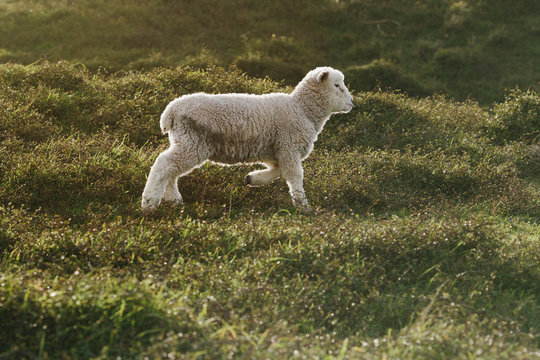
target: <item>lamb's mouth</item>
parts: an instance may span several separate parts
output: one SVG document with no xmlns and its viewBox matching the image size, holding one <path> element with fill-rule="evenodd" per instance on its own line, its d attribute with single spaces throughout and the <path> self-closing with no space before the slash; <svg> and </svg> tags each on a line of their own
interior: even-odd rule
<svg viewBox="0 0 540 360">
<path fill-rule="evenodd" d="M 354 105 L 353 103 L 346 103 L 346 109 L 343 111 L 348 112 L 349 112 L 353 109 Z"/>
</svg>

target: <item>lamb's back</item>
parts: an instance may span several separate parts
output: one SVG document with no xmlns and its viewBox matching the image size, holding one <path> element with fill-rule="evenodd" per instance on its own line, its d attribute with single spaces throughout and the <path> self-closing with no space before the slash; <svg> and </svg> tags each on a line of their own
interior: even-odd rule
<svg viewBox="0 0 540 360">
<path fill-rule="evenodd" d="M 278 127 L 286 127 L 299 119 L 299 109 L 289 94 L 279 93 L 262 95 L 242 94 L 218 94 L 214 95 L 201 93 L 184 96 L 176 100 L 175 106 L 175 117 L 186 126 L 190 127 L 197 131 L 244 141 L 254 137 L 259 138 L 263 135 L 268 135 Z"/>
</svg>

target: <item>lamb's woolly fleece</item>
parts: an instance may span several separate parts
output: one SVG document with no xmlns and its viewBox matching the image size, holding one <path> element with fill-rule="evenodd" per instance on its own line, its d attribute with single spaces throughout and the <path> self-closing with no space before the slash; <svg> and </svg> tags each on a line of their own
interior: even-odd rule
<svg viewBox="0 0 540 360">
<path fill-rule="evenodd" d="M 291 94 L 277 93 L 264 95 L 234 94 L 211 95 L 202 93 L 187 95 L 176 99 L 169 104 L 161 116 L 160 124 L 163 132 L 168 133 L 171 146 L 158 157 L 150 172 L 142 198 L 143 210 L 152 210 L 158 206 L 162 199 L 168 201 L 183 202 L 177 187 L 177 178 L 188 173 L 208 160 L 225 164 L 262 162 L 268 169 L 251 172 L 246 178 L 247 185 L 256 186 L 266 184 L 281 176 L 287 181 L 294 204 L 307 209 L 308 205 L 303 188 L 303 174 L 301 163 L 310 153 L 317 136 L 332 113 L 350 111 L 353 107 L 351 95 L 343 83 L 344 75 L 339 71 L 326 66 L 309 72 Z"/>
</svg>

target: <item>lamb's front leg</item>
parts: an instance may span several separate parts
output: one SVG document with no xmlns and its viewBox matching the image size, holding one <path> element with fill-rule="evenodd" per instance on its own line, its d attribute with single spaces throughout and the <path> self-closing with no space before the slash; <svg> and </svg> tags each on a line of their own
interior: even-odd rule
<svg viewBox="0 0 540 360">
<path fill-rule="evenodd" d="M 289 187 L 289 190 L 294 206 L 305 212 L 311 212 L 312 210 L 309 205 L 303 188 L 303 171 L 300 154 L 296 155 L 289 154 L 291 155 L 284 156 L 280 161 L 281 174 L 286 181 Z"/>
</svg>

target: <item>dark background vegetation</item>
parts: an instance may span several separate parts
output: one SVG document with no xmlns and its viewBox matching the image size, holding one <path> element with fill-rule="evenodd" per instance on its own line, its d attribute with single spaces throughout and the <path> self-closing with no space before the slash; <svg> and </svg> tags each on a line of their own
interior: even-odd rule
<svg viewBox="0 0 540 360">
<path fill-rule="evenodd" d="M 205 67 L 210 64 L 228 67 L 233 63 L 251 76 L 265 77 L 295 85 L 307 71 L 322 64 L 330 64 L 345 71 L 353 88 L 359 91 L 390 88 L 403 90 L 414 96 L 443 92 L 459 100 L 471 98 L 485 104 L 502 100 L 506 89 L 517 86 L 538 90 L 540 78 L 540 4 L 536 1 L 486 0 L 366 1 L 301 0 L 297 1 L 251 0 L 144 1 L 140 0 L 107 1 L 101 0 L 44 0 L 40 1 L 3 1 L 0 7 L 0 60 L 27 64 L 43 58 L 51 60 L 68 59 L 94 69 L 105 66 L 112 69 L 149 69 L 157 66 L 186 64 Z"/>
<path fill-rule="evenodd" d="M 540 125 L 539 66 L 540 5 L 533 1 L 214 1 L 89 1 L 12 1 L 0 1 L 0 359 L 159 359 L 163 358 L 444 359 L 526 359 L 540 357 Z M 254 166 L 220 167 L 209 163 L 178 181 L 186 204 L 178 209 L 164 204 L 153 217 L 144 217 L 139 210 L 140 195 L 153 160 L 168 144 L 159 129 L 159 115 L 169 101 L 181 95 L 196 92 L 289 92 L 308 70 L 321 64 L 343 69 L 357 105 L 350 114 L 333 116 L 320 136 L 312 155 L 305 161 L 306 193 L 317 212 L 309 216 L 295 212 L 282 179 L 262 188 L 245 188 L 243 178 Z"/>
</svg>

